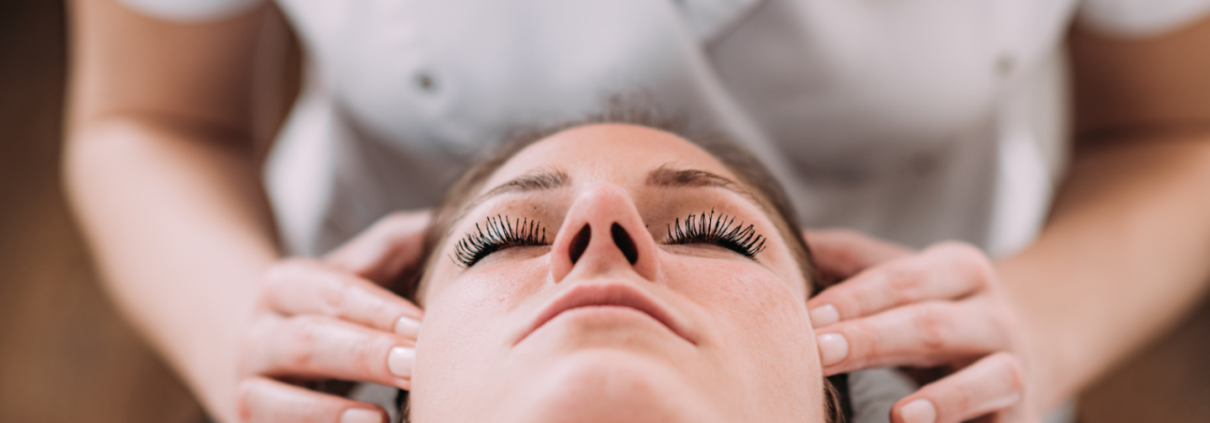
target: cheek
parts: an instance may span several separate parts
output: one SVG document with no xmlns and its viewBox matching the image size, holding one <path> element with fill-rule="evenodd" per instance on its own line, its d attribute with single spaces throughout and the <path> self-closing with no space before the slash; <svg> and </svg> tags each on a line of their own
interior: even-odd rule
<svg viewBox="0 0 1210 423">
<path fill-rule="evenodd" d="M 427 297 L 423 328 L 417 343 L 417 355 L 413 380 L 413 394 L 425 396 L 458 396 L 473 395 L 471 391 L 493 372 L 493 363 L 499 361 L 507 350 L 508 337 L 526 314 L 517 310 L 526 306 L 524 300 L 542 286 L 548 276 L 548 258 L 544 257 L 469 271 L 441 285 Z"/>
<path fill-rule="evenodd" d="M 713 319 L 720 328 L 727 331 L 724 335 L 729 343 L 744 340 L 751 343 L 749 351 L 762 352 L 807 352 L 813 338 L 805 303 L 781 281 L 766 274 L 737 273 L 720 270 L 714 274 L 733 275 L 706 286 L 700 287 L 698 296 L 703 307 L 712 311 Z"/>
<path fill-rule="evenodd" d="M 818 385 L 822 379 L 817 350 L 805 303 L 800 292 L 792 289 L 778 277 L 756 266 L 738 262 L 684 259 L 674 266 L 667 266 L 669 280 L 678 281 L 672 289 L 682 292 L 699 308 L 708 327 L 709 347 L 717 351 L 721 360 L 731 363 L 740 380 L 752 381 L 746 387 L 752 395 L 782 397 L 792 402 L 791 396 L 812 398 L 819 393 Z"/>
<path fill-rule="evenodd" d="M 778 276 L 757 266 L 735 261 L 684 258 L 679 260 L 676 266 L 665 266 L 670 274 L 674 272 L 684 275 L 669 278 L 674 289 L 683 293 L 727 326 L 761 327 L 760 333 L 788 332 L 800 335 L 810 334 L 811 329 L 802 290 L 793 289 Z"/>
<path fill-rule="evenodd" d="M 431 342 L 433 348 L 475 340 L 466 336 L 486 331 L 506 322 L 505 316 L 520 307 L 524 300 L 540 289 L 549 276 L 548 255 L 537 258 L 470 270 L 443 284 L 426 299 L 424 327 L 421 341 Z"/>
</svg>

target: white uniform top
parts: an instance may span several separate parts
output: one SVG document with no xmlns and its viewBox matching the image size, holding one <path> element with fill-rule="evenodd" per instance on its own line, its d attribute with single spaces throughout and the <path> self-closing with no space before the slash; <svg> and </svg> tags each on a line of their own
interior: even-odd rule
<svg viewBox="0 0 1210 423">
<path fill-rule="evenodd" d="M 1064 163 L 1068 119 L 1062 38 L 1074 19 L 1112 36 L 1148 36 L 1196 20 L 1210 8 L 1210 0 L 524 0 L 498 1 L 434 0 L 278 0 L 305 45 L 309 59 L 306 86 L 272 156 L 267 181 L 287 245 L 296 253 L 317 254 L 336 246 L 389 211 L 432 206 L 472 155 L 516 126 L 564 121 L 598 111 L 611 94 L 641 92 L 662 108 L 720 127 L 755 150 L 783 180 L 807 226 L 845 226 L 917 247 L 945 239 L 966 240 L 998 255 L 1027 244 L 1037 231 Z M 169 19 L 204 20 L 237 13 L 264 0 L 122 0 L 144 12 Z"/>
<path fill-rule="evenodd" d="M 845 226 L 917 247 L 945 239 L 966 240 L 998 255 L 1028 243 L 1040 225 L 1055 180 L 1061 174 L 1067 137 L 1066 90 L 1062 38 L 1073 18 L 1117 36 L 1147 36 L 1195 20 L 1210 7 L 1210 0 L 875 0 L 853 1 L 799 0 L 519 0 L 505 1 L 425 0 L 278 0 L 309 52 L 308 81 L 271 159 L 267 182 L 286 241 L 294 252 L 314 255 L 333 247 L 389 211 L 432 206 L 474 153 L 517 126 L 569 120 L 599 110 L 611 94 L 640 92 L 661 108 L 721 127 L 756 151 L 785 182 L 805 225 Z M 171 19 L 211 19 L 238 12 L 263 0 L 123 0 L 147 13 Z"/>
</svg>

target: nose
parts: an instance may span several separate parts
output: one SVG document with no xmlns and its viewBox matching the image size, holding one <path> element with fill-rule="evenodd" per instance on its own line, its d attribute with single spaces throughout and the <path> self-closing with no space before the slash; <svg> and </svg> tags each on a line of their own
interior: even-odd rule
<svg viewBox="0 0 1210 423">
<path fill-rule="evenodd" d="M 650 281 L 654 281 L 658 273 L 655 241 L 647 230 L 629 194 L 619 186 L 606 183 L 599 183 L 591 186 L 575 198 L 553 243 L 551 270 L 554 282 L 560 282 L 574 272 L 578 277 L 594 277 L 611 274 L 633 272 Z"/>
</svg>

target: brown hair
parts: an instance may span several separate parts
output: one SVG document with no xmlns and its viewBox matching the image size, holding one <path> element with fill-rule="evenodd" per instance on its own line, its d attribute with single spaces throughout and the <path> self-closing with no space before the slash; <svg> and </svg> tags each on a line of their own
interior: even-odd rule
<svg viewBox="0 0 1210 423">
<path fill-rule="evenodd" d="M 606 111 L 579 119 L 535 129 L 531 128 L 516 131 L 488 155 L 470 167 L 453 186 L 440 204 L 432 212 L 432 219 L 425 233 L 422 265 L 396 286 L 399 294 L 414 302 L 421 284 L 427 272 L 441 256 L 437 253 L 443 240 L 449 237 L 452 224 L 464 207 L 494 173 L 517 153 L 534 143 L 564 130 L 586 125 L 614 123 L 644 126 L 675 134 L 699 146 L 717 159 L 738 178 L 740 183 L 752 193 L 758 203 L 772 219 L 807 281 L 811 296 L 823 289 L 822 281 L 807 245 L 802 236 L 801 228 L 788 197 L 779 182 L 757 158 L 721 132 L 696 128 L 686 124 L 687 120 L 666 115 L 652 108 L 632 107 L 615 98 L 611 100 Z M 848 398 L 847 375 L 843 374 L 825 378 L 825 400 L 829 422 L 842 422 L 851 417 L 851 407 Z M 401 391 L 398 404 L 406 406 L 406 391 Z"/>
</svg>

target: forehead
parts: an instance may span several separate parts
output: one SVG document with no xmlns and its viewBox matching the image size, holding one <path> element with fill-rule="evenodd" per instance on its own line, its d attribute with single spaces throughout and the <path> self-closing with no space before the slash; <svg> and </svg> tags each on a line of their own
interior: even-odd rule
<svg viewBox="0 0 1210 423">
<path fill-rule="evenodd" d="M 547 137 L 520 151 L 499 168 L 479 191 L 484 191 L 534 170 L 557 168 L 575 176 L 576 183 L 608 181 L 624 185 L 642 183 L 650 170 L 667 164 L 676 168 L 703 170 L 734 179 L 734 175 L 719 161 L 701 148 L 674 134 L 652 128 L 623 124 L 594 124 L 569 129 Z"/>
</svg>

